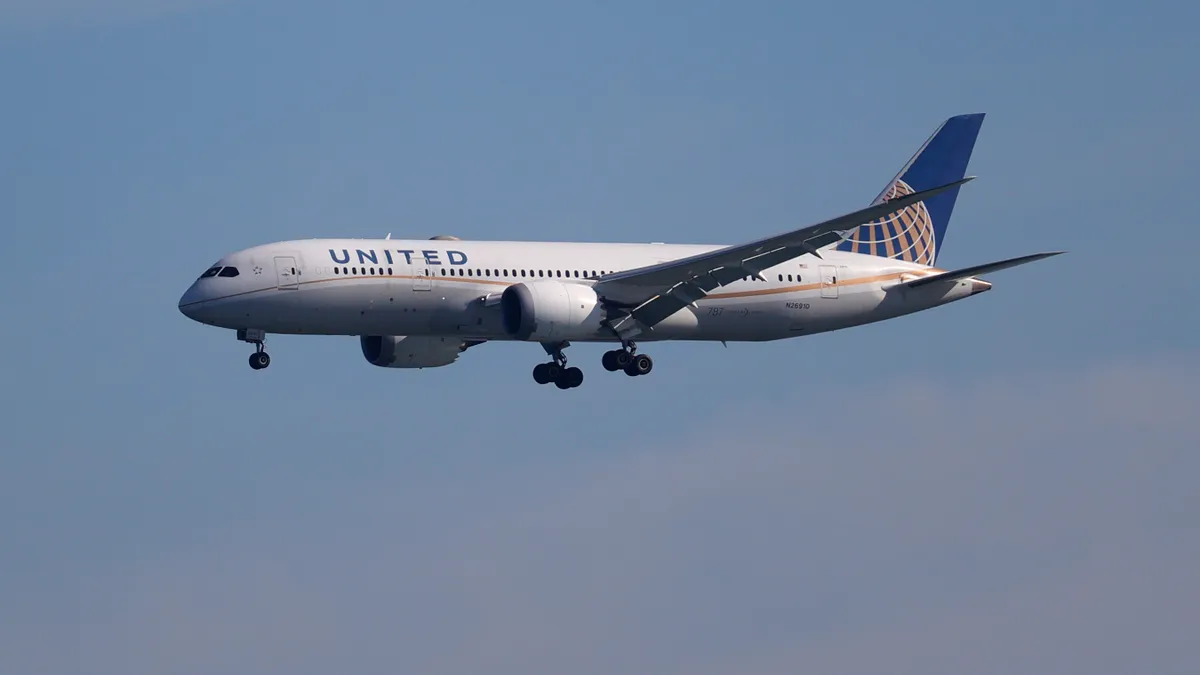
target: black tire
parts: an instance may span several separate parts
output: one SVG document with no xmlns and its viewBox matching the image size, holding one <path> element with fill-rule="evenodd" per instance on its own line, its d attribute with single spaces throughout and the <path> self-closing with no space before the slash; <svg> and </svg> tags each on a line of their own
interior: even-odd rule
<svg viewBox="0 0 1200 675">
<path fill-rule="evenodd" d="M 534 367 L 533 372 L 533 377 L 536 383 L 540 385 L 547 384 L 553 380 L 549 375 L 549 366 L 552 364 L 542 363 Z"/>
<path fill-rule="evenodd" d="M 555 385 L 562 390 L 566 390 L 571 388 L 570 382 L 565 377 L 561 377 L 555 380 Z"/>
<path fill-rule="evenodd" d="M 626 350 L 622 349 L 623 350 L 617 350 L 613 352 L 614 356 L 613 364 L 617 366 L 617 370 L 623 370 L 627 368 L 633 359 L 632 355 Z"/>
<path fill-rule="evenodd" d="M 624 370 L 628 376 L 638 376 L 647 374 L 653 369 L 653 362 L 651 358 L 644 354 L 639 354 L 634 357 Z"/>
<path fill-rule="evenodd" d="M 563 371 L 561 379 L 566 382 L 569 388 L 574 388 L 580 386 L 584 379 L 584 374 L 582 370 L 577 367 L 569 367 Z"/>
<path fill-rule="evenodd" d="M 622 369 L 616 362 L 616 355 L 619 350 L 617 351 L 611 351 L 605 352 L 602 358 L 602 365 L 606 371 L 614 372 Z"/>
<path fill-rule="evenodd" d="M 270 356 L 265 352 L 255 352 L 250 355 L 249 360 L 250 367 L 255 370 L 260 370 L 266 368 L 270 365 Z"/>
<path fill-rule="evenodd" d="M 548 381 L 555 382 L 560 381 L 563 370 L 557 363 L 551 362 L 545 364 Z"/>
</svg>

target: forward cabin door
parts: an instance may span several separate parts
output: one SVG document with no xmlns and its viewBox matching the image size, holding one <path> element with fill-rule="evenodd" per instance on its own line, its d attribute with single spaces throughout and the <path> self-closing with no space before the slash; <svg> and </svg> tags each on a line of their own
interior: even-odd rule
<svg viewBox="0 0 1200 675">
<path fill-rule="evenodd" d="M 287 256 L 278 256 L 274 258 L 277 280 L 277 288 L 281 290 L 293 290 L 298 288 L 299 280 L 299 271 L 295 257 Z"/>
</svg>

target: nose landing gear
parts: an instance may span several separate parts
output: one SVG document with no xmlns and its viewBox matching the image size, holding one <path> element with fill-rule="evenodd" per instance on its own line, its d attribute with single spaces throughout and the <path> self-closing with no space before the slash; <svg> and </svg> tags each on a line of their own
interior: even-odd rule
<svg viewBox="0 0 1200 675">
<path fill-rule="evenodd" d="M 270 357 L 265 351 L 261 351 L 263 346 L 259 345 L 258 350 L 250 355 L 249 360 L 250 367 L 255 370 L 260 370 L 266 368 L 270 365 Z"/>
<path fill-rule="evenodd" d="M 255 329 L 239 329 L 237 332 L 237 340 L 250 343 L 255 345 L 255 352 L 250 355 L 249 360 L 250 367 L 255 370 L 259 370 L 267 368 L 270 364 L 270 358 L 264 349 L 264 344 L 266 335 L 264 331 Z"/>
</svg>

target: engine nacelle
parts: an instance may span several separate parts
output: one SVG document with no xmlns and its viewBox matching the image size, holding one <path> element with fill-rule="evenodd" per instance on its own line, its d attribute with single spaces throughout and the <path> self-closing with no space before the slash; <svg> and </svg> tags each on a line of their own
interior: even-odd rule
<svg viewBox="0 0 1200 675">
<path fill-rule="evenodd" d="M 518 340 L 545 341 L 584 339 L 595 336 L 601 332 L 604 311 L 594 290 L 589 286 L 576 283 L 565 283 L 547 280 L 514 284 L 504 290 L 500 300 L 504 328 L 507 334 Z"/>
<path fill-rule="evenodd" d="M 361 336 L 360 343 L 363 355 L 368 362 L 376 366 L 394 368 L 423 368 L 444 366 L 452 363 L 458 358 L 459 354 L 469 346 L 460 339 L 447 337 L 421 336 Z"/>
</svg>

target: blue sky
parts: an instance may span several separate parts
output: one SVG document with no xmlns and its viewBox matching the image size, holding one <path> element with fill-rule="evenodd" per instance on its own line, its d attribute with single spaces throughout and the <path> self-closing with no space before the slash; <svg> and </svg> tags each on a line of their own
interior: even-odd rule
<svg viewBox="0 0 1200 675">
<path fill-rule="evenodd" d="M 1193 252 L 1200 241 L 1190 203 L 1200 145 L 1195 8 L 1177 3 L 835 3 L 813 8 L 791 3 L 327 3 L 236 0 L 0 0 L 0 210 L 9 254 L 0 306 L 0 422 L 0 671 L 48 673 L 599 672 L 709 673 L 880 672 L 1194 673 L 1200 546 L 1195 530 L 1200 359 Z M 446 369 L 395 373 L 367 365 L 352 338 L 273 337 L 271 369 L 253 373 L 233 335 L 186 321 L 174 305 L 193 277 L 226 251 L 292 237 L 454 234 L 465 238 L 730 243 L 797 226 L 865 205 L 945 116 L 988 112 L 939 262 L 947 268 L 1055 248 L 1071 254 L 994 276 L 992 293 L 926 313 L 830 335 L 763 345 L 658 344 L 654 376 L 635 380 L 603 373 L 598 346 L 570 350 L 590 378 L 570 393 L 532 384 L 537 345 L 485 345 Z"/>
</svg>

